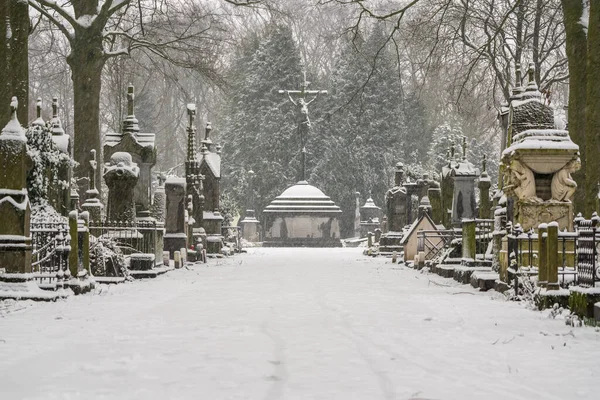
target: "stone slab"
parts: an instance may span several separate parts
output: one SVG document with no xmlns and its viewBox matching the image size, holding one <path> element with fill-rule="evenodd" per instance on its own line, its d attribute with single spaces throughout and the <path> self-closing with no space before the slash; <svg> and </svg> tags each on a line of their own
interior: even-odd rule
<svg viewBox="0 0 600 400">
<path fill-rule="evenodd" d="M 454 270 L 453 279 L 463 284 L 469 284 L 470 282 L 472 273 L 476 271 L 492 272 L 492 268 L 480 267 L 473 267 L 457 266 Z"/>
<path fill-rule="evenodd" d="M 494 288 L 496 280 L 500 279 L 498 273 L 485 271 L 476 271 L 471 274 L 470 282 L 472 287 L 478 288 L 482 291 L 486 291 Z"/>
</svg>

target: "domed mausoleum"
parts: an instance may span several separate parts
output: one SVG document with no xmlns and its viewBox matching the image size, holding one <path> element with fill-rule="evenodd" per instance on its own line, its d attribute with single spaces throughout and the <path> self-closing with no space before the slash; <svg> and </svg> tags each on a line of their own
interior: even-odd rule
<svg viewBox="0 0 600 400">
<path fill-rule="evenodd" d="M 287 189 L 270 204 L 263 212 L 263 217 L 265 225 L 265 234 L 263 246 L 268 247 L 341 247 L 339 219 L 342 212 L 334 202 L 319 189 L 305 181 L 301 181 Z"/>
</svg>

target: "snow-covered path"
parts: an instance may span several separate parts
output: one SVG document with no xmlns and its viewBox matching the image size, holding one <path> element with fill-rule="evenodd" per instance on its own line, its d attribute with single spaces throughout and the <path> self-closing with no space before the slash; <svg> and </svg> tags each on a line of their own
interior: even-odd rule
<svg viewBox="0 0 600 400">
<path fill-rule="evenodd" d="M 359 249 L 251 249 L 251 253 L 171 272 L 156 279 L 103 288 L 100 293 L 76 297 L 54 304 L 22 302 L 0 310 L 0 399 L 268 399 L 495 399 L 591 399 L 596 398 L 600 371 L 600 333 L 590 328 L 569 328 L 561 321 L 548 319 L 546 315 L 505 301 L 496 293 L 480 293 L 452 281 L 419 273 L 382 259 L 363 258 Z"/>
</svg>

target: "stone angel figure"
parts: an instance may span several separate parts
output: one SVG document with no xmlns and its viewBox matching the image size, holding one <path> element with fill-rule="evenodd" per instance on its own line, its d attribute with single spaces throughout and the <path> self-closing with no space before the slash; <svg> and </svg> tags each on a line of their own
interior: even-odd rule
<svg viewBox="0 0 600 400">
<path fill-rule="evenodd" d="M 510 188 L 520 200 L 541 201 L 536 194 L 535 179 L 533 171 L 518 160 L 512 160 L 510 167 Z"/>
<path fill-rule="evenodd" d="M 581 166 L 580 160 L 578 157 L 568 162 L 561 170 L 559 170 L 552 176 L 551 187 L 552 199 L 558 201 L 570 201 L 570 199 L 573 195 L 577 187 L 577 183 L 572 179 L 571 174 L 579 170 Z"/>
</svg>

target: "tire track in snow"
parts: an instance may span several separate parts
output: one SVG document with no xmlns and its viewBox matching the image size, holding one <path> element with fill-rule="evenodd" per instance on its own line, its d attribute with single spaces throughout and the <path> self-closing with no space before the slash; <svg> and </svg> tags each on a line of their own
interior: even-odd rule
<svg viewBox="0 0 600 400">
<path fill-rule="evenodd" d="M 284 353 L 285 341 L 268 326 L 268 320 L 264 320 L 261 326 L 260 331 L 268 337 L 273 343 L 274 347 L 273 352 L 274 360 L 269 360 L 270 363 L 274 365 L 274 374 L 265 379 L 269 380 L 273 382 L 269 390 L 265 395 L 264 400 L 278 400 L 283 398 L 283 394 L 284 386 L 288 378 L 288 374 L 285 365 L 286 361 Z"/>
</svg>

